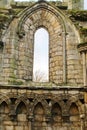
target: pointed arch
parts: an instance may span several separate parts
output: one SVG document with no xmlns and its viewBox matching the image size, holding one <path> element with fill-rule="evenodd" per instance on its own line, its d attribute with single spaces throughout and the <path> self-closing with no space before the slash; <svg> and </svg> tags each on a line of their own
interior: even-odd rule
<svg viewBox="0 0 87 130">
<path fill-rule="evenodd" d="M 17 118 L 18 121 L 26 121 L 27 117 L 26 118 L 27 113 L 27 109 L 25 104 L 23 104 L 25 103 L 21 101 L 18 105 L 16 110 Z"/>
<path fill-rule="evenodd" d="M 24 31 L 25 35 L 25 38 L 26 36 L 29 42 L 27 46 L 28 46 L 30 51 L 27 50 L 26 53 L 28 55 L 27 59 L 29 62 L 30 63 L 26 64 L 26 66 L 27 64 L 26 69 L 28 65 L 28 67 L 29 69 L 25 72 L 27 76 L 26 78 L 29 77 L 31 81 L 32 79 L 32 74 L 33 74 L 32 72 L 33 68 L 32 70 L 33 64 L 33 59 L 32 55 L 33 55 L 34 46 L 33 46 L 34 44 L 32 40 L 34 35 L 35 31 L 41 27 L 45 27 L 48 31 L 50 36 L 49 35 L 50 40 L 48 41 L 50 41 L 49 50 L 49 81 L 51 81 L 55 80 L 56 81 L 53 82 L 57 82 L 59 83 L 63 81 L 63 76 L 61 79 L 59 78 L 60 81 L 59 81 L 55 79 L 58 77 L 61 77 L 58 74 L 60 70 L 62 72 L 61 75 L 62 76 L 63 74 L 63 63 L 62 65 L 63 57 L 63 53 L 61 53 L 61 61 L 60 65 L 61 63 L 61 69 L 60 66 L 58 65 L 59 61 L 56 61 L 53 57 L 54 54 L 57 60 L 59 60 L 58 55 L 56 52 L 64 50 L 63 49 L 63 45 L 61 47 L 61 48 L 57 46 L 60 46 L 60 42 L 58 36 L 59 35 L 58 32 L 60 32 L 60 36 L 62 40 L 61 39 L 61 43 L 62 45 L 63 43 L 64 37 L 63 35 L 65 35 L 65 28 L 63 23 L 63 19 L 62 21 L 59 14 L 59 17 L 57 17 L 57 12 L 53 11 L 50 5 L 49 9 L 47 8 L 48 4 L 44 2 L 41 2 L 41 4 L 37 4 L 38 8 L 37 9 L 35 5 L 33 12 L 32 10 L 32 14 L 30 13 L 29 12 L 30 8 L 29 10 L 28 7 L 24 13 L 25 15 L 22 16 L 18 26 L 18 30 L 21 30 L 19 31 L 18 32 L 19 38 L 21 34 L 20 35 L 21 31 L 23 33 Z M 56 62 L 56 66 L 58 66 L 59 66 L 60 69 L 59 70 L 55 67 L 54 66 L 54 62 Z M 22 70 L 23 73 L 23 68 L 25 67 L 21 66 Z M 51 49 L 55 48 L 56 50 L 56 51 Z M 37 19 L 34 18 L 38 15 Z M 53 73 L 55 73 L 56 76 L 55 77 Z M 51 52 L 53 53 L 51 56 Z M 24 76 L 23 74 L 23 76 L 21 75 L 23 78 Z M 55 29 L 55 34 L 54 32 Z M 61 32 L 63 31 L 64 33 Z M 22 38 L 24 38 L 23 36 Z M 22 53 L 21 51 L 20 53 Z M 20 73 L 18 74 L 20 75 Z M 47 5 L 44 5 L 45 4 Z M 56 28 L 57 27 L 59 28 Z M 54 69 L 51 69 L 52 68 Z"/>
<path fill-rule="evenodd" d="M 52 115 L 62 115 L 62 110 L 59 104 L 58 103 L 54 103 L 52 107 Z"/>
<path fill-rule="evenodd" d="M 42 102 L 38 102 L 34 108 L 34 114 L 44 114 L 44 109 L 41 103 Z"/>
<path fill-rule="evenodd" d="M 43 129 L 43 125 L 45 118 L 45 112 L 43 107 L 41 103 L 42 102 L 38 102 L 34 108 L 33 115 L 34 113 L 34 120 L 33 125 L 33 129 Z"/>
<path fill-rule="evenodd" d="M 52 107 L 51 114 L 52 112 L 53 123 L 58 125 L 58 122 L 59 124 L 62 120 L 62 110 L 59 104 L 58 103 L 54 103 Z"/>
<path fill-rule="evenodd" d="M 38 123 L 43 122 L 44 118 L 44 116 L 45 112 L 43 107 L 41 103 L 39 102 L 38 102 L 34 109 L 34 113 L 33 111 L 34 115 L 35 122 L 40 122 Z"/>
<path fill-rule="evenodd" d="M 74 126 L 75 129 L 76 125 L 79 129 L 81 124 L 80 120 L 80 116 L 78 106 L 73 102 L 71 105 L 69 112 L 70 116 L 70 122 L 73 122 L 71 126 Z"/>
<path fill-rule="evenodd" d="M 66 31 L 69 31 L 67 27 L 70 26 L 71 30 L 76 37 L 75 37 L 77 40 L 77 42 L 80 42 L 80 37 L 75 27 L 73 26 L 72 28 L 72 22 L 62 13 L 60 9 L 56 8 L 55 8 L 48 3 L 46 3 L 45 1 L 40 3 L 38 1 L 35 5 L 34 4 L 32 9 L 31 8 L 27 7 L 22 13 L 20 17 L 20 18 L 17 29 L 17 33 L 19 37 L 24 38 L 24 36 L 28 39 L 29 43 L 30 44 L 25 46 L 29 46 L 29 51 L 27 50 L 25 55 L 29 55 L 27 57 L 29 62 L 30 63 L 26 64 L 26 68 L 30 68 L 25 71 L 23 71 L 24 67 L 24 65 L 20 67 L 22 68 L 19 69 L 22 69 L 23 75 L 19 73 L 20 76 L 25 78 L 26 79 L 32 80 L 33 78 L 32 74 L 33 74 L 32 70 L 33 58 L 33 49 L 34 51 L 33 43 L 32 39 L 34 34 L 37 29 L 43 26 L 49 30 L 50 38 L 50 46 L 49 65 L 50 63 L 49 70 L 49 81 L 53 82 L 57 84 L 59 83 L 60 84 L 66 82 L 67 78 L 66 68 L 66 59 L 67 61 L 66 52 L 66 44 L 68 44 L 66 38 L 67 38 L 66 34 L 68 35 Z M 62 53 L 57 53 L 59 52 L 64 52 Z M 55 62 L 55 66 L 54 68 L 54 64 Z M 32 10 L 32 14 L 31 11 L 31 9 Z M 66 24 L 67 22 L 68 26 Z M 55 58 L 52 57 L 55 56 Z M 66 22 L 65 20 L 66 18 Z M 71 35 L 70 33 L 69 35 Z M 61 48 L 60 46 L 61 44 Z M 31 45 L 31 49 L 30 47 Z M 20 53 L 22 53 L 21 51 Z M 25 77 L 24 76 L 25 73 Z"/>
<path fill-rule="evenodd" d="M 26 106 L 22 100 L 18 105 L 16 109 L 16 113 L 19 114 L 26 114 L 27 113 L 27 109 Z"/>
<path fill-rule="evenodd" d="M 35 108 L 36 107 L 38 103 L 40 103 L 44 110 L 45 115 L 49 109 L 49 106 L 46 100 L 42 98 L 44 97 L 43 96 L 39 96 L 39 94 L 37 100 L 35 96 L 34 98 L 32 108 L 32 114 L 34 112 Z"/>
<path fill-rule="evenodd" d="M 71 116 L 74 116 L 79 115 L 79 110 L 76 104 L 74 103 L 72 103 L 70 107 L 70 111 L 69 112 Z"/>
<path fill-rule="evenodd" d="M 70 111 L 71 106 L 74 102 L 74 106 L 75 104 L 78 108 L 79 114 L 82 114 L 84 112 L 81 101 L 79 100 L 78 95 L 74 96 L 70 96 L 67 103 L 68 107 L 68 111 Z M 83 95 L 79 95 L 79 97 L 81 96 Z"/>
<path fill-rule="evenodd" d="M 4 100 L 0 105 L 0 114 L 8 114 L 9 112 L 9 108 L 6 102 Z"/>
<path fill-rule="evenodd" d="M 3 101 L 4 103 L 5 101 L 8 106 L 12 103 L 11 102 L 9 95 L 4 94 L 0 94 L 0 105 Z"/>
<path fill-rule="evenodd" d="M 15 111 L 20 103 L 20 102 L 24 102 L 22 103 L 25 104 L 27 110 L 28 110 L 27 106 L 29 103 L 29 99 L 28 101 L 26 95 L 20 95 L 17 99 L 15 103 Z"/>
</svg>

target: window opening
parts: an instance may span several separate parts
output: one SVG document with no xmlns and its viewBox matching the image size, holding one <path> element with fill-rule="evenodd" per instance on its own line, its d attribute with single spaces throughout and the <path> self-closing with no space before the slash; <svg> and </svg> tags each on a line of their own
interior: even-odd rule
<svg viewBox="0 0 87 130">
<path fill-rule="evenodd" d="M 45 30 L 47 29 L 41 28 L 39 29 L 35 32 L 34 39 L 34 59 L 33 74 L 33 81 L 36 82 L 48 82 L 49 80 L 49 35 L 47 31 Z"/>
</svg>

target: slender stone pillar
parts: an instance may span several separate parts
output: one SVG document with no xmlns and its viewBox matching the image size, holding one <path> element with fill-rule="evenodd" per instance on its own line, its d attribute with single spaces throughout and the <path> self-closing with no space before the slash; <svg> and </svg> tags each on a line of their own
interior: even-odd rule
<svg viewBox="0 0 87 130">
<path fill-rule="evenodd" d="M 66 83 L 67 83 L 67 67 L 66 54 L 66 35 L 64 31 L 63 36 L 63 82 Z"/>
<path fill-rule="evenodd" d="M 29 123 L 28 122 L 29 126 L 29 129 L 27 130 L 32 130 L 32 123 L 34 118 L 33 115 L 29 115 L 28 117 Z"/>
<path fill-rule="evenodd" d="M 87 84 L 87 78 L 86 65 L 86 56 L 85 52 L 82 52 L 83 64 L 83 76 L 84 86 L 86 86 Z"/>
<path fill-rule="evenodd" d="M 86 67 L 86 56 L 85 52 L 82 52 L 83 65 L 83 76 L 84 86 L 86 86 L 87 84 L 87 80 Z"/>
<path fill-rule="evenodd" d="M 85 115 L 83 114 L 80 115 L 81 121 L 81 130 L 85 130 L 85 122 L 84 121 Z"/>
</svg>

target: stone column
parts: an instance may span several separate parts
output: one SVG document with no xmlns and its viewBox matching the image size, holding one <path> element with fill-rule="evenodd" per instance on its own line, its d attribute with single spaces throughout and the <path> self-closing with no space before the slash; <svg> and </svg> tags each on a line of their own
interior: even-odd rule
<svg viewBox="0 0 87 130">
<path fill-rule="evenodd" d="M 0 113 L 0 130 L 4 130 L 3 119 Z"/>
<path fill-rule="evenodd" d="M 81 130 L 85 130 L 85 122 L 84 121 L 85 115 L 83 114 L 80 115 L 81 121 Z"/>
<path fill-rule="evenodd" d="M 87 84 L 87 79 L 86 66 L 86 53 L 84 52 L 82 52 L 83 65 L 83 76 L 84 86 L 86 86 Z"/>
<path fill-rule="evenodd" d="M 3 65 L 2 63 L 3 51 L 4 44 L 1 40 L 0 43 L 0 73 L 2 73 L 2 69 Z M 2 82 L 2 75 L 0 75 L 0 82 Z"/>
<path fill-rule="evenodd" d="M 29 130 L 32 130 L 32 123 L 34 118 L 33 115 L 28 115 L 29 124 L 28 122 L 29 126 Z"/>
<path fill-rule="evenodd" d="M 66 54 L 66 34 L 67 33 L 63 32 L 63 82 L 66 83 L 67 83 L 67 67 Z"/>
<path fill-rule="evenodd" d="M 45 119 L 47 126 L 47 130 L 52 130 L 52 119 L 51 115 L 46 115 Z"/>
</svg>

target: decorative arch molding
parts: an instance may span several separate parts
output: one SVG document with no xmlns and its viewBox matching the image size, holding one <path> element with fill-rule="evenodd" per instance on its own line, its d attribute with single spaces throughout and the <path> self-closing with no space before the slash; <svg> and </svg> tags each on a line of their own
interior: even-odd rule
<svg viewBox="0 0 87 130">
<path fill-rule="evenodd" d="M 62 113 L 62 107 L 59 102 L 55 102 L 52 104 L 51 111 L 55 105 L 56 103 L 58 105 L 61 111 L 61 115 Z"/>
<path fill-rule="evenodd" d="M 3 101 L 4 103 L 5 101 L 8 106 L 8 108 L 11 103 L 11 101 L 8 95 L 4 94 L 0 94 L 0 105 Z"/>
<path fill-rule="evenodd" d="M 37 109 L 35 109 L 39 107 L 38 106 L 44 111 L 44 108 L 41 102 L 39 102 L 35 105 L 34 109 L 33 113 L 34 111 L 34 115 L 37 114 Z M 42 111 L 41 114 L 43 113 Z"/>
<path fill-rule="evenodd" d="M 21 29 L 24 29 L 22 28 L 24 23 L 24 20 L 25 22 L 30 15 L 31 17 L 31 15 L 39 10 L 43 9 L 47 10 L 51 13 L 58 19 L 61 21 L 63 28 L 64 33 L 65 31 L 65 35 L 67 35 L 67 29 L 65 28 L 67 28 L 66 24 L 66 20 L 68 22 L 77 36 L 78 38 L 78 42 L 81 43 L 80 35 L 75 26 L 73 25 L 71 20 L 62 13 L 64 12 L 61 12 L 61 10 L 53 5 L 52 5 L 45 1 L 40 1 L 42 2 L 36 2 L 36 4 L 35 4 L 30 7 L 28 7 L 25 9 L 23 11 L 19 16 L 20 17 L 17 28 L 17 32 L 19 35 L 21 31 L 25 31 Z M 23 34 L 25 34 L 24 32 Z"/>
<path fill-rule="evenodd" d="M 52 106 L 57 103 L 57 105 L 58 103 L 63 113 L 63 108 L 65 108 L 65 105 L 61 96 L 60 94 L 59 97 L 55 99 L 54 100 L 54 96 L 51 102 L 52 104 Z"/>
<path fill-rule="evenodd" d="M 25 104 L 27 111 L 28 112 L 29 107 L 28 109 L 29 105 L 29 101 L 27 97 L 23 95 L 22 95 L 18 97 L 15 103 L 15 112 L 17 108 L 20 103 L 23 102 Z"/>
<path fill-rule="evenodd" d="M 72 27 L 72 22 L 59 10 L 61 9 L 56 8 L 52 5 L 47 2 L 43 1 L 44 2 L 38 2 L 31 7 L 30 8 L 28 7 L 23 11 L 19 17 L 19 21 L 17 26 L 17 30 L 16 30 L 19 37 L 18 44 L 16 45 L 20 46 L 32 46 L 32 50 L 31 48 L 29 53 L 28 55 L 28 50 L 25 51 L 26 54 L 25 55 L 31 56 L 32 58 L 30 62 L 27 66 L 25 62 L 21 67 L 18 67 L 18 70 L 22 69 L 22 73 L 21 75 L 19 71 L 19 79 L 30 80 L 32 80 L 32 67 L 33 61 L 32 62 L 33 57 L 32 57 L 33 54 L 33 41 L 31 41 L 35 32 L 38 28 L 42 27 L 46 28 L 50 35 L 50 36 L 48 37 L 52 37 L 51 35 L 55 33 L 54 32 L 55 28 L 57 28 L 56 30 L 57 32 L 56 37 L 57 37 L 56 41 L 58 41 L 58 38 L 61 37 L 62 39 L 61 43 L 59 44 L 62 44 L 62 49 L 60 50 L 58 50 L 62 52 L 62 60 L 61 58 L 62 64 L 62 69 L 59 69 L 62 73 L 60 77 L 62 77 L 61 80 L 58 81 L 58 76 L 57 72 L 55 72 L 56 74 L 56 80 L 54 81 L 53 75 L 49 68 L 49 80 L 57 84 L 58 84 L 59 81 L 60 85 L 62 83 L 67 83 L 67 57 L 66 46 L 67 42 L 66 38 L 68 34 L 68 26 L 70 27 L 74 35 L 78 37 L 78 40 L 76 41 L 80 42 L 80 38 L 79 34 L 76 29 L 74 25 Z M 27 69 L 28 67 L 30 65 L 30 70 L 26 71 L 24 68 L 25 65 Z M 29 40 L 30 42 L 29 45 L 26 44 L 25 42 L 26 38 L 28 42 Z M 53 18 L 56 24 L 53 25 Z M 54 42 L 55 44 L 55 41 L 54 40 L 50 41 L 53 43 Z M 46 14 L 47 12 L 48 16 L 47 18 Z M 51 49 L 51 45 L 50 43 L 50 47 Z M 22 44 L 25 43 L 26 45 Z M 27 61 L 29 59 L 28 57 Z M 45 11 L 45 15 L 44 13 Z M 19 53 L 21 53 L 20 51 Z M 56 71 L 58 70 L 54 70 Z M 31 75 L 29 75 L 30 73 Z M 29 39 L 30 37 L 30 40 Z M 26 50 L 26 47 L 25 48 Z"/>
<path fill-rule="evenodd" d="M 68 112 L 71 106 L 73 102 L 74 103 L 75 103 L 78 108 L 79 112 L 79 114 L 85 113 L 84 112 L 84 110 L 82 106 L 83 106 L 80 100 L 79 99 L 78 95 L 76 96 L 70 96 L 70 98 L 69 98 L 67 106 L 68 106 L 67 110 Z"/>
<path fill-rule="evenodd" d="M 27 112 L 27 108 L 26 104 L 22 101 L 21 101 L 17 104 L 16 111 L 16 112 L 18 115 L 17 110 L 22 108 L 19 106 L 24 106 L 25 110 L 26 108 L 26 114 Z"/>
<path fill-rule="evenodd" d="M 20 31 L 21 32 L 23 25 L 27 19 L 31 16 L 33 16 L 31 15 L 39 11 L 39 10 L 43 10 L 41 9 L 48 11 L 54 15 L 58 20 L 59 18 L 62 23 L 62 25 L 65 32 L 66 27 L 65 29 L 65 23 L 63 17 L 63 13 L 57 8 L 56 8 L 52 5 L 51 5 L 47 2 L 43 1 L 43 2 L 38 3 L 40 2 L 38 2 L 30 8 L 31 7 L 27 7 L 22 13 L 20 17 L 20 18 L 17 29 L 17 31 L 18 35 Z"/>
<path fill-rule="evenodd" d="M 8 105 L 6 101 L 3 101 L 0 105 L 0 115 L 1 119 L 4 119 L 7 118 L 2 116 L 4 113 L 6 117 L 8 115 L 10 111 L 9 104 Z M 1 120 L 0 120 L 1 122 L 3 121 Z"/>
<path fill-rule="evenodd" d="M 67 33 L 66 30 L 66 21 L 70 23 L 70 24 L 72 24 L 71 20 L 62 13 L 64 12 L 61 12 L 61 10 L 53 5 L 52 5 L 45 1 L 40 1 L 42 2 L 35 2 L 37 3 L 31 6 L 32 7 L 28 7 L 25 9 L 23 11 L 19 16 L 20 17 L 17 28 L 17 31 L 18 35 L 20 31 L 21 32 L 22 27 L 24 23 L 27 19 L 28 17 L 29 19 L 29 15 L 30 17 L 33 13 L 37 12 L 37 11 L 42 9 L 47 10 L 51 13 L 58 19 L 61 21 L 63 28 L 65 32 L 66 33 Z M 73 30 L 77 33 L 75 34 L 78 34 L 79 39 L 79 43 L 81 40 L 79 34 L 76 29 L 75 26 L 73 26 L 71 25 L 72 29 L 75 29 Z"/>
<path fill-rule="evenodd" d="M 39 103 L 41 103 L 41 104 L 43 107 L 45 111 L 45 115 L 48 111 L 49 110 L 49 106 L 45 99 L 41 99 L 41 97 L 36 99 L 35 99 L 33 103 L 32 110 L 32 114 L 34 110 L 36 105 Z"/>
</svg>

